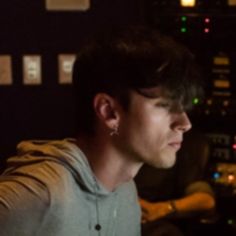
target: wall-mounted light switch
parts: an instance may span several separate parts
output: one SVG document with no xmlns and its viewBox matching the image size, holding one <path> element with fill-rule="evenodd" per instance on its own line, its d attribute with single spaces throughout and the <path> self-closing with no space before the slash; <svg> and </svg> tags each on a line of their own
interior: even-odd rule
<svg viewBox="0 0 236 236">
<path fill-rule="evenodd" d="M 39 55 L 24 55 L 23 58 L 23 83 L 26 85 L 39 85 L 42 83 L 41 72 L 41 56 Z"/>
<path fill-rule="evenodd" d="M 74 54 L 59 54 L 58 56 L 59 74 L 59 84 L 71 84 L 72 82 L 72 75 L 73 65 L 75 61 L 76 57 L 76 55 Z"/>
</svg>

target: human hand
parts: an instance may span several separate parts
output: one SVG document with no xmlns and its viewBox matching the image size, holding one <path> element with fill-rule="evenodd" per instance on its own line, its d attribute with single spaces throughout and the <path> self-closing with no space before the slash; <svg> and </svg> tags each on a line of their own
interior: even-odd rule
<svg viewBox="0 0 236 236">
<path fill-rule="evenodd" d="M 163 202 L 159 202 L 155 203 L 149 202 L 143 199 L 140 199 L 139 201 L 141 206 L 142 212 L 142 223 L 146 223 L 148 222 L 157 220 L 165 217 L 173 212 L 173 210 L 168 201 Z"/>
</svg>

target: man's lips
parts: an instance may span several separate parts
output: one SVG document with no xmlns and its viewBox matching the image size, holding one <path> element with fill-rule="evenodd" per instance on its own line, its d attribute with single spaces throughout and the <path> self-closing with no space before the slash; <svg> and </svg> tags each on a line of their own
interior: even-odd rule
<svg viewBox="0 0 236 236">
<path fill-rule="evenodd" d="M 169 146 L 173 147 L 174 149 L 179 150 L 181 147 L 181 143 L 183 142 L 172 142 L 168 144 L 170 145 Z"/>
</svg>

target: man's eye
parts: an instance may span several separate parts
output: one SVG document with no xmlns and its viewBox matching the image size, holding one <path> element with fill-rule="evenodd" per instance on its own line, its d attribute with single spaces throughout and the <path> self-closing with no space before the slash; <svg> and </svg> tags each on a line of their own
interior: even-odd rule
<svg viewBox="0 0 236 236">
<path fill-rule="evenodd" d="M 167 102 L 160 102 L 156 104 L 156 106 L 164 108 L 170 108 L 171 106 L 171 104 Z"/>
</svg>

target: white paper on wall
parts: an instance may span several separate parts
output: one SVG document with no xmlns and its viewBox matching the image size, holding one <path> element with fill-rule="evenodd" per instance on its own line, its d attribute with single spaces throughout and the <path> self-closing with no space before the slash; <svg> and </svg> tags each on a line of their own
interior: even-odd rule
<svg viewBox="0 0 236 236">
<path fill-rule="evenodd" d="M 13 83 L 12 78 L 12 60 L 10 55 L 0 55 L 0 85 L 11 85 Z"/>
<path fill-rule="evenodd" d="M 89 9 L 90 7 L 90 0 L 46 0 L 46 8 L 47 10 L 58 11 L 85 11 Z"/>
<path fill-rule="evenodd" d="M 228 5 L 231 6 L 236 6 L 236 0 L 228 0 Z"/>
</svg>

